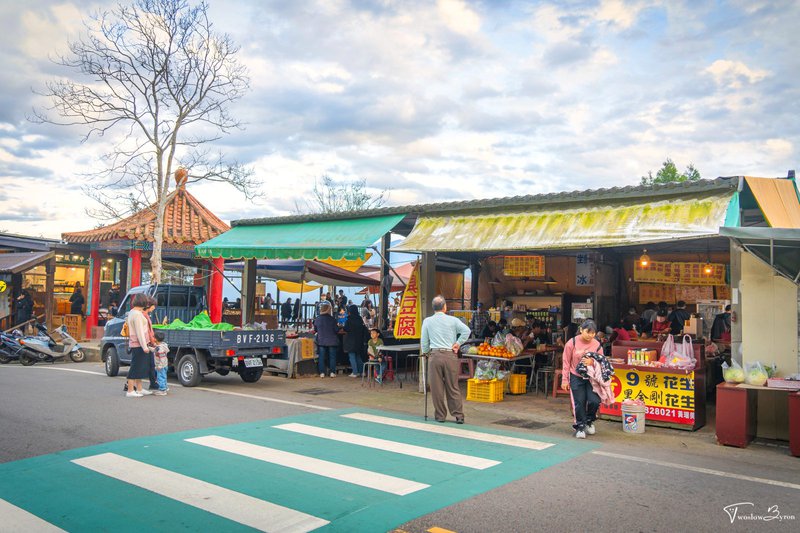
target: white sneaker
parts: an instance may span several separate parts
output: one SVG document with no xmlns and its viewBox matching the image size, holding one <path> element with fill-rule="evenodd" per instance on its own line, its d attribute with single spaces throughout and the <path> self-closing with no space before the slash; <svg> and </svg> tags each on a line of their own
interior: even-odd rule
<svg viewBox="0 0 800 533">
<path fill-rule="evenodd" d="M 596 429 L 594 425 L 592 424 L 588 424 L 587 426 L 586 424 L 585 430 L 586 434 L 591 435 L 595 435 L 596 431 Z"/>
<path fill-rule="evenodd" d="M 354 373 L 351 373 L 348 377 L 355 378 L 359 377 L 359 375 Z"/>
<path fill-rule="evenodd" d="M 325 374 L 324 373 L 320 373 L 320 376 L 318 377 L 323 378 L 325 377 Z"/>
<path fill-rule="evenodd" d="M 163 396 L 167 395 L 167 391 L 165 390 L 158 390 L 154 392 L 153 393 L 153 394 L 159 396 Z"/>
<path fill-rule="evenodd" d="M 131 398 L 135 398 L 142 397 L 142 394 L 139 393 L 135 391 L 131 391 L 133 392 L 127 392 L 125 395 L 126 397 Z"/>
<path fill-rule="evenodd" d="M 333 372 L 331 372 L 330 375 L 331 378 L 335 378 L 336 376 L 337 375 Z"/>
<path fill-rule="evenodd" d="M 154 392 L 146 389 L 141 389 L 143 390 L 139 391 L 141 396 L 143 396 L 152 395 L 153 393 Z"/>
<path fill-rule="evenodd" d="M 575 437 L 578 439 L 585 439 L 586 437 L 586 433 L 583 431 L 578 430 L 580 431 L 576 431 Z"/>
</svg>

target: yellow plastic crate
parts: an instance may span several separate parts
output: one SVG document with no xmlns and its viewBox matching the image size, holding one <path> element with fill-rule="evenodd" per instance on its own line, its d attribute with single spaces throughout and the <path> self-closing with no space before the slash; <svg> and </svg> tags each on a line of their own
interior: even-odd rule
<svg viewBox="0 0 800 533">
<path fill-rule="evenodd" d="M 511 374 L 509 377 L 509 394 L 525 394 L 527 391 L 527 374 Z"/>
<path fill-rule="evenodd" d="M 467 400 L 471 401 L 487 403 L 495 403 L 503 400 L 503 391 L 504 381 L 499 381 L 495 379 L 487 381 L 472 379 L 467 380 Z"/>
</svg>

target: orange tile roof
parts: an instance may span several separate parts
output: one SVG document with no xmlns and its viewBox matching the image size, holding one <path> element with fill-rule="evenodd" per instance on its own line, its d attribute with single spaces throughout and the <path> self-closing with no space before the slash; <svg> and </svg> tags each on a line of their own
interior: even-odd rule
<svg viewBox="0 0 800 533">
<path fill-rule="evenodd" d="M 191 194 L 183 186 L 170 193 L 166 206 L 164 221 L 164 243 L 173 244 L 200 244 L 230 229 L 230 226 L 217 217 L 207 209 Z M 62 233 L 62 239 L 70 243 L 83 243 L 100 242 L 119 239 L 152 242 L 155 225 L 155 203 L 152 206 L 112 224 L 95 229 L 81 232 Z"/>
</svg>

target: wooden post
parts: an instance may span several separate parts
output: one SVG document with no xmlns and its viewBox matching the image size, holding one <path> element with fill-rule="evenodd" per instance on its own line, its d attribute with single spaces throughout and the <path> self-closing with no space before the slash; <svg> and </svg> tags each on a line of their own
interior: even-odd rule
<svg viewBox="0 0 800 533">
<path fill-rule="evenodd" d="M 92 339 L 92 328 L 98 325 L 99 316 L 100 290 L 101 258 L 99 252 L 90 252 L 90 261 L 89 274 L 90 278 L 88 286 L 86 321 L 86 339 Z"/>
<path fill-rule="evenodd" d="M 253 259 L 246 259 L 242 276 L 242 303 L 241 308 L 242 322 L 242 326 L 254 321 L 256 278 L 257 260 Z"/>
<path fill-rule="evenodd" d="M 480 263 L 476 260 L 470 264 L 471 280 L 470 303 L 471 307 L 469 308 L 475 310 L 477 307 L 479 291 L 480 267 Z"/>
<path fill-rule="evenodd" d="M 46 261 L 45 269 L 46 273 L 45 290 L 45 323 L 48 330 L 52 331 L 53 323 L 54 287 L 54 279 L 56 264 L 55 258 L 54 257 Z"/>
<path fill-rule="evenodd" d="M 389 281 L 389 270 L 390 264 L 389 249 L 391 242 L 391 232 L 387 232 L 381 239 L 381 265 L 379 310 L 378 317 L 378 327 L 385 330 L 389 325 L 388 316 L 389 296 L 391 288 L 391 284 Z"/>
<path fill-rule="evenodd" d="M 208 298 L 209 316 L 211 322 L 216 324 L 222 321 L 223 276 L 222 272 L 224 268 L 224 258 L 213 258 L 210 262 L 210 278 Z"/>
</svg>

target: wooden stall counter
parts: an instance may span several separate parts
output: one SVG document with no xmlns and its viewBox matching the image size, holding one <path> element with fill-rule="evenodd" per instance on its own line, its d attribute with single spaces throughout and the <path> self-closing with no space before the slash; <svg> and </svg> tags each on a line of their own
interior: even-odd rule
<svg viewBox="0 0 800 533">
<path fill-rule="evenodd" d="M 800 457 L 800 392 L 790 390 L 742 384 L 721 383 L 717 386 L 716 437 L 719 444 L 743 448 L 747 447 L 752 440 L 758 436 L 758 399 L 760 394 L 769 394 L 781 404 L 781 408 L 770 410 L 786 412 L 788 420 L 779 421 L 787 427 L 790 452 L 793 456 Z M 782 408 L 785 401 L 785 409 Z"/>
</svg>

